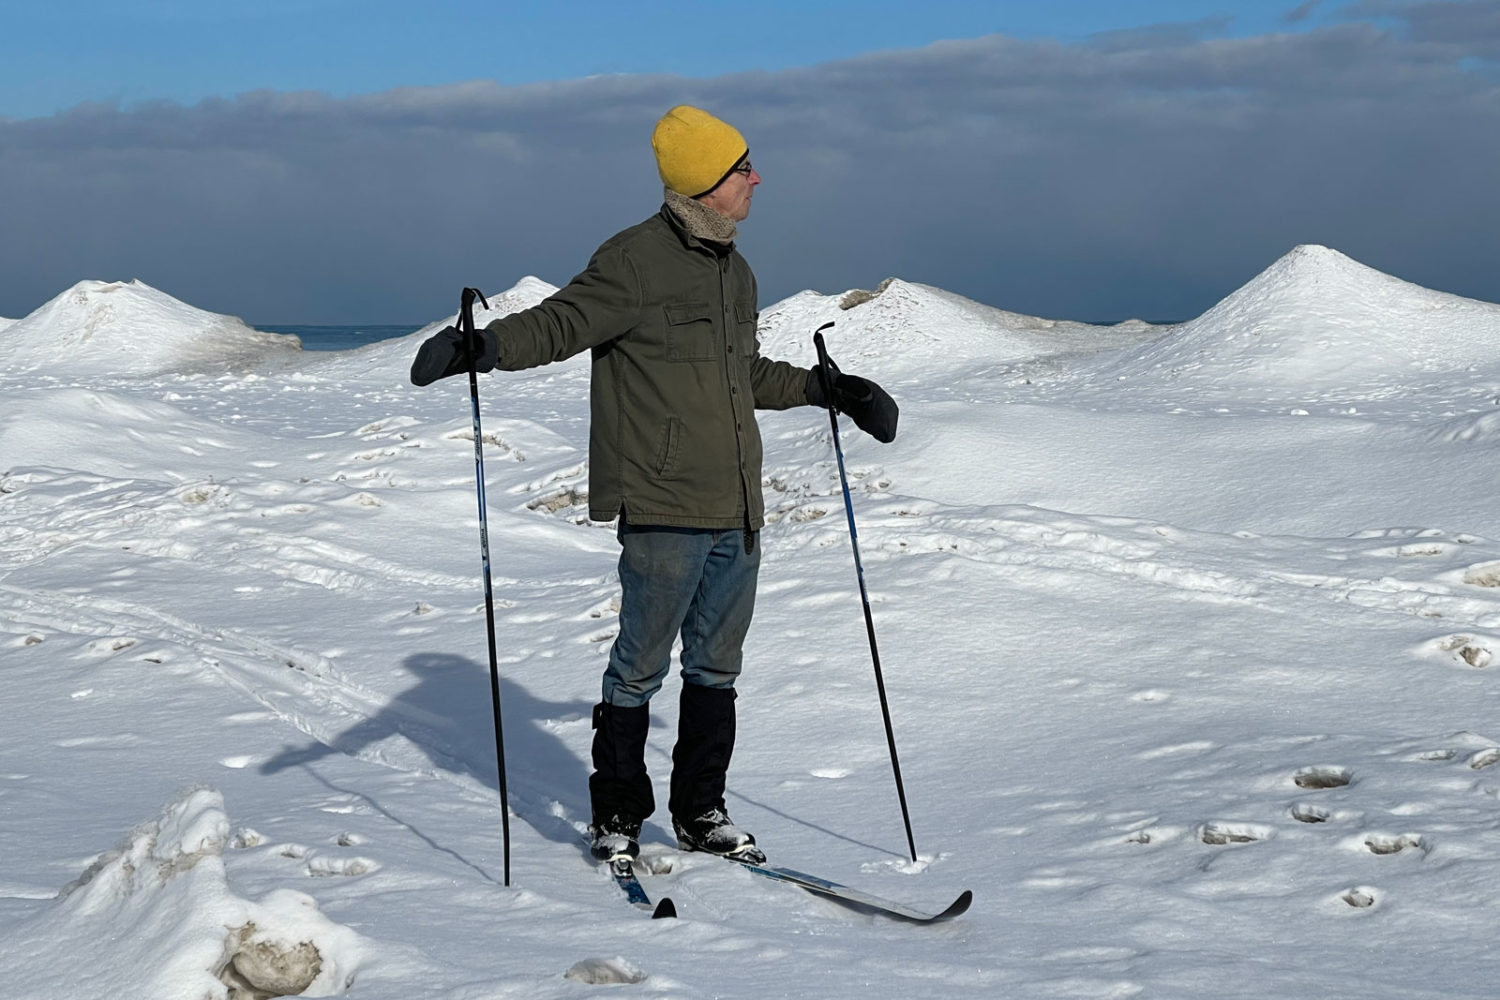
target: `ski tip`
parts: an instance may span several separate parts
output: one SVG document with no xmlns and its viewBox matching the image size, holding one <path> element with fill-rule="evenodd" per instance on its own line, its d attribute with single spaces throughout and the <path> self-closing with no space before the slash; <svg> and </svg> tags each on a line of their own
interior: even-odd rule
<svg viewBox="0 0 1500 1000">
<path fill-rule="evenodd" d="M 972 903 L 973 895 L 971 890 L 964 890 L 958 898 L 945 910 L 933 917 L 933 921 L 947 920 L 959 916 L 968 910 Z"/>
<path fill-rule="evenodd" d="M 664 898 L 660 900 L 652 914 L 652 919 L 676 918 L 677 916 L 675 905 L 670 898 Z"/>
</svg>

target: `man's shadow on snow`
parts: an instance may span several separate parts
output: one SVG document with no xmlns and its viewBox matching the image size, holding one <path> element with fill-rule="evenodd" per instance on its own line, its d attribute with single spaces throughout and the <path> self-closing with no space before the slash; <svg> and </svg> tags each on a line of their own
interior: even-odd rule
<svg viewBox="0 0 1500 1000">
<path fill-rule="evenodd" d="M 407 657 L 402 666 L 417 682 L 393 698 L 377 714 L 359 722 L 326 742 L 316 741 L 300 747 L 288 747 L 259 766 L 262 774 L 273 774 L 292 767 L 301 767 L 332 788 L 330 780 L 307 766 L 336 755 L 386 762 L 409 770 L 420 765 L 412 751 L 440 771 L 473 779 L 496 796 L 495 828 L 499 828 L 498 776 L 492 696 L 488 668 L 466 657 L 439 653 L 421 653 Z M 576 754 L 546 725 L 561 720 L 582 720 L 585 726 L 593 713 L 591 701 L 558 702 L 536 697 L 518 683 L 501 677 L 507 784 L 511 812 L 548 840 L 573 846 L 586 856 L 588 848 L 583 833 L 569 818 L 585 823 L 589 816 L 587 750 Z M 731 790 L 732 797 L 840 840 L 878 851 L 887 850 L 798 818 Z M 414 823 L 393 815 L 388 807 L 350 789 L 338 787 L 339 792 L 360 795 L 375 809 L 436 847 L 477 869 L 477 865 L 433 841 Z M 670 772 L 670 754 L 658 745 L 652 769 Z M 403 737 L 383 755 L 377 745 L 394 737 Z M 654 834 L 666 843 L 676 840 L 662 827 Z M 653 714 L 653 728 L 669 722 Z"/>
<path fill-rule="evenodd" d="M 335 755 L 380 760 L 411 769 L 414 751 L 438 770 L 473 779 L 499 797 L 494 715 L 488 668 L 467 658 L 438 652 L 409 655 L 401 665 L 417 682 L 393 698 L 377 714 L 359 722 L 327 742 L 317 741 L 301 747 L 287 747 L 258 768 L 264 775 L 310 765 Z M 588 851 L 581 832 L 553 809 L 557 802 L 565 816 L 588 817 L 587 770 L 581 758 L 544 725 L 549 721 L 591 718 L 592 703 L 551 701 L 534 696 L 522 686 L 503 677 L 500 682 L 508 797 L 512 813 L 547 839 Z M 383 755 L 376 745 L 394 737 L 404 738 Z M 421 835 L 411 822 L 396 820 Z M 372 802 L 372 806 L 390 815 L 384 807 Z"/>
</svg>

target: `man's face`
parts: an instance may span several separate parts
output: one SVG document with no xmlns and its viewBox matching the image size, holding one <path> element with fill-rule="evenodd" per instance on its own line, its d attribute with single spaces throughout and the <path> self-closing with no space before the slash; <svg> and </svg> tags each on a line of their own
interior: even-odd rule
<svg viewBox="0 0 1500 1000">
<path fill-rule="evenodd" d="M 761 182 L 761 178 L 747 160 L 742 164 L 749 172 L 734 171 L 709 193 L 700 197 L 700 201 L 736 222 L 742 221 L 748 217 L 754 188 Z"/>
</svg>

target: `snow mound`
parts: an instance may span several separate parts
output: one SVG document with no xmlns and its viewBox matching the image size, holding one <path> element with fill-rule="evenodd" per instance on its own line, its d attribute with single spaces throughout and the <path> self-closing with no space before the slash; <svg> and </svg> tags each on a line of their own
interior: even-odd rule
<svg viewBox="0 0 1500 1000">
<path fill-rule="evenodd" d="M 32 1000 L 71 1000 L 79 996 L 148 997 L 158 1000 L 234 1000 L 285 995 L 330 996 L 348 992 L 363 950 L 358 934 L 323 917 L 311 898 L 299 892 L 278 889 L 257 903 L 235 896 L 229 887 L 221 857 L 230 829 L 219 792 L 201 789 L 184 793 L 151 822 L 137 829 L 121 847 L 102 856 L 37 914 L 17 925 L 8 936 L 7 987 Z M 87 960 L 58 967 L 60 954 Z"/>
<path fill-rule="evenodd" d="M 476 324 L 483 325 L 491 320 L 535 305 L 557 292 L 560 288 L 536 277 L 528 275 L 522 278 L 513 286 L 497 295 L 486 296 L 489 310 L 481 308 L 476 311 Z M 442 325 L 448 325 L 457 321 L 456 313 Z"/>
<path fill-rule="evenodd" d="M 326 360 L 308 366 L 307 370 L 322 375 L 337 374 L 347 376 L 375 372 L 401 371 L 403 379 L 421 343 L 443 327 L 458 325 L 459 315 L 456 311 L 443 318 L 433 321 L 409 335 L 387 340 L 348 352 L 336 352 Z M 495 295 L 487 295 L 488 310 L 477 301 L 474 316 L 476 327 L 482 327 L 494 319 L 514 313 L 538 304 L 556 292 L 559 288 L 537 277 L 527 275 L 509 288 Z"/>
<path fill-rule="evenodd" d="M 529 274 L 504 291 L 485 297 L 488 308 L 476 300 L 474 316 L 476 326 L 481 327 L 493 320 L 535 306 L 557 292 L 560 288 Z M 447 326 L 458 326 L 459 315 L 456 311 L 444 318 L 434 321 L 412 334 L 400 339 L 410 343 L 419 343 L 432 333 Z"/>
<path fill-rule="evenodd" d="M 1124 352 L 1094 373 L 1117 380 L 1160 378 L 1218 388 L 1283 388 L 1395 391 L 1425 376 L 1448 376 L 1496 367 L 1496 347 L 1500 345 L 1500 306 L 1427 289 L 1365 266 L 1330 248 L 1301 244 L 1208 311 L 1142 347 Z"/>
<path fill-rule="evenodd" d="M 254 330 L 238 318 L 200 310 L 137 280 L 128 282 L 82 281 L 0 332 L 0 343 L 9 371 L 43 371 L 63 375 L 91 373 L 140 376 L 160 374 L 243 370 L 274 358 L 291 361 L 301 350 L 299 338 Z"/>
<path fill-rule="evenodd" d="M 1074 321 L 1043 319 L 988 306 L 932 286 L 889 277 L 873 291 L 855 290 L 828 297 L 808 290 L 773 305 L 761 314 L 759 331 L 764 355 L 810 366 L 816 359 L 811 334 L 826 322 L 836 323 L 825 335 L 831 357 L 845 370 L 881 373 L 909 372 L 915 367 L 948 368 L 958 363 L 990 363 L 1011 359 L 1118 347 L 1123 340 L 1137 343 L 1151 326 L 1138 320 L 1110 327 Z"/>
</svg>

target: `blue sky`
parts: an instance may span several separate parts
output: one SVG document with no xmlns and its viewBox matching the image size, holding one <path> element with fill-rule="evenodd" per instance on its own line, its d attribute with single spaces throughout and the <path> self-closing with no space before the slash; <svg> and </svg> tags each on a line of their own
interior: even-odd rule
<svg viewBox="0 0 1500 1000">
<path fill-rule="evenodd" d="M 805 66 L 875 51 L 992 34 L 1075 41 L 1096 33 L 1183 22 L 1213 22 L 1218 33 L 1235 36 L 1311 28 L 1330 19 L 1339 4 L 1277 0 L 946 0 L 849 2 L 638 0 L 508 3 L 473 0 L 122 0 L 0 0 L 0 118 L 47 115 L 86 101 L 134 103 L 162 98 L 187 103 L 261 89 L 322 91 L 338 96 L 486 78 L 512 85 L 612 73 L 671 73 L 697 77 Z"/>
<path fill-rule="evenodd" d="M 1500 302 L 1495 178 L 1500 175 L 1500 0 L 1316 0 L 1312 2 L 1058 2 L 501 4 L 340 0 L 0 3 L 0 316 L 20 317 L 80 279 L 141 279 L 195 305 L 262 323 L 397 323 L 443 316 L 465 284 L 498 292 L 529 273 L 563 284 L 605 237 L 655 211 L 661 191 L 646 141 L 656 117 L 677 102 L 706 106 L 744 131 L 765 181 L 740 241 L 759 278 L 763 305 L 808 288 L 831 294 L 893 276 L 933 284 L 1018 313 L 1093 320 L 1186 318 L 1200 313 L 1298 243 L 1319 243 L 1426 286 Z"/>
</svg>

